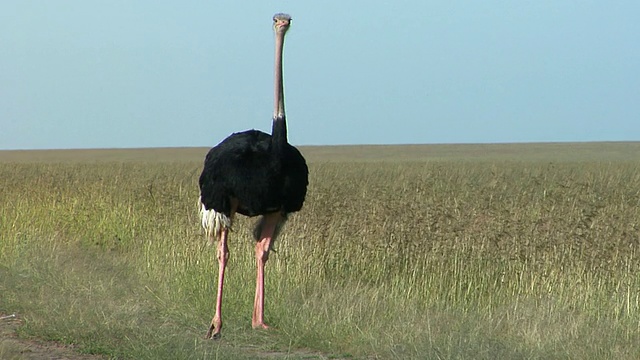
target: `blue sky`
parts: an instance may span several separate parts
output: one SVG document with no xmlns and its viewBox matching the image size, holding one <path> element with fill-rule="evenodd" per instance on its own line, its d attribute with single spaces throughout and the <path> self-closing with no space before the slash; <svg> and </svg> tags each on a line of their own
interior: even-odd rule
<svg viewBox="0 0 640 360">
<path fill-rule="evenodd" d="M 290 142 L 296 145 L 580 141 L 640 141 L 640 1 L 589 1 L 525 0 L 449 1 L 242 1 L 49 1 L 13 0 L 0 2 L 0 149 L 99 148 L 213 146 L 233 132 L 254 128 L 269 132 L 272 112 L 273 52 L 272 14 L 288 11 L 294 19 L 285 44 L 285 88 Z"/>
</svg>

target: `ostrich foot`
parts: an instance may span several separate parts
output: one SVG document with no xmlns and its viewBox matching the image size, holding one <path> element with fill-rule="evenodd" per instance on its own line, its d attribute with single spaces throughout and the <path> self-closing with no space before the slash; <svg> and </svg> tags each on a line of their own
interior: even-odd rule
<svg viewBox="0 0 640 360">
<path fill-rule="evenodd" d="M 253 329 L 265 329 L 263 330 L 269 329 L 269 326 L 265 324 L 262 322 L 257 322 L 252 324 Z"/>
<path fill-rule="evenodd" d="M 207 333 L 205 337 L 205 339 L 211 339 L 216 340 L 220 338 L 221 334 L 220 335 L 221 327 L 221 322 L 213 320 L 211 324 Z"/>
</svg>

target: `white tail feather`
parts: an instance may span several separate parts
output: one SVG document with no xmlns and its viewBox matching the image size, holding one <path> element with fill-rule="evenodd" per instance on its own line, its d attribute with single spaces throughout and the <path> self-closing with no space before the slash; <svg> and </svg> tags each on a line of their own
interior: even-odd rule
<svg viewBox="0 0 640 360">
<path fill-rule="evenodd" d="M 200 199 L 199 201 L 200 207 L 199 211 L 201 216 L 202 226 L 206 233 L 209 239 L 209 243 L 213 242 L 213 238 L 217 239 L 223 229 L 229 229 L 231 226 L 231 221 L 229 217 L 222 213 L 217 212 L 213 209 L 207 210 L 205 206 Z"/>
</svg>

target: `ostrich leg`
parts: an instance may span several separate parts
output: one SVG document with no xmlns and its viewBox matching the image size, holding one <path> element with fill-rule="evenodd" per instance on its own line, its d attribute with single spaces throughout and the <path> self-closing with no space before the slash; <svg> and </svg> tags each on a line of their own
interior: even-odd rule
<svg viewBox="0 0 640 360">
<path fill-rule="evenodd" d="M 283 215 L 279 212 L 277 213 L 267 214 L 262 221 L 262 230 L 255 248 L 256 261 L 257 265 L 257 271 L 256 288 L 254 304 L 254 310 L 252 318 L 252 325 L 254 329 L 262 328 L 267 330 L 268 326 L 264 322 L 264 268 L 267 261 L 272 241 L 275 235 L 277 226 L 283 221 Z"/>
<path fill-rule="evenodd" d="M 215 339 L 219 338 L 222 325 L 221 312 L 224 279 L 224 275 L 227 261 L 229 256 L 229 251 L 227 246 L 228 228 L 224 227 L 220 233 L 220 238 L 218 242 L 217 257 L 219 264 L 219 270 L 217 294 L 215 314 L 211 322 L 211 324 L 205 338 L 210 339 Z"/>
</svg>

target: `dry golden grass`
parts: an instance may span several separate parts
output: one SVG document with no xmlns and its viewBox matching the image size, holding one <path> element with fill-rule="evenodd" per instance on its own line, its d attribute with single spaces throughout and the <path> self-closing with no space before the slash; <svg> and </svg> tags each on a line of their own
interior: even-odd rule
<svg viewBox="0 0 640 360">
<path fill-rule="evenodd" d="M 571 161 L 632 161 L 640 155 L 640 142 L 602 142 L 598 143 L 551 143 L 493 144 L 377 145 L 311 146 L 299 146 L 309 163 L 333 162 L 428 161 L 440 160 L 489 161 L 511 160 L 518 161 Z M 54 150 L 10 150 L 0 151 L 0 162 L 18 163 L 23 162 L 31 163 L 56 162 L 146 162 L 195 162 L 200 163 L 209 148 L 147 148 L 143 149 L 100 149 Z"/>
<path fill-rule="evenodd" d="M 250 232 L 252 220 L 239 218 L 231 239 L 231 254 L 224 307 L 225 325 L 221 342 L 200 341 L 212 316 L 216 265 L 213 248 L 205 246 L 194 205 L 204 149 L 95 150 L 58 153 L 0 153 L 0 294 L 0 311 L 21 313 L 26 322 L 19 333 L 79 344 L 84 351 L 102 353 L 118 358 L 241 358 L 270 357 L 310 358 L 328 356 L 364 358 L 508 358 L 634 359 L 640 357 L 640 253 L 640 161 L 638 143 L 609 143 L 601 144 L 539 144 L 337 147 L 302 147 L 310 163 L 311 182 L 305 209 L 290 219 L 267 266 L 267 322 L 276 328 L 270 332 L 252 331 L 249 325 L 255 269 Z"/>
</svg>

